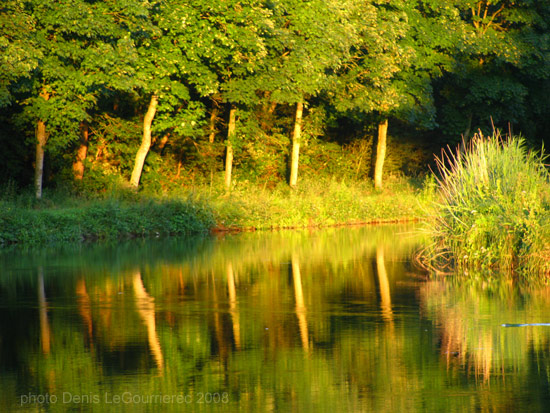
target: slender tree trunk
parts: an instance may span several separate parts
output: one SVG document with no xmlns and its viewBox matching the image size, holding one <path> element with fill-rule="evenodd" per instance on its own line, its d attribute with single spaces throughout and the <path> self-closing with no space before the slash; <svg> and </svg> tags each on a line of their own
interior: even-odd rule
<svg viewBox="0 0 550 413">
<path fill-rule="evenodd" d="M 37 123 L 36 136 L 37 140 L 36 149 L 35 174 L 35 187 L 36 199 L 41 199 L 42 197 L 43 170 L 44 164 L 44 150 L 47 140 L 46 127 L 45 123 L 41 119 Z"/>
<path fill-rule="evenodd" d="M 209 142 L 210 144 L 214 143 L 214 139 L 217 131 L 216 130 L 216 122 L 218 115 L 218 109 L 215 107 L 213 107 L 211 112 L 210 119 L 210 123 L 209 132 L 210 130 L 209 137 Z"/>
<path fill-rule="evenodd" d="M 213 106 L 210 117 L 210 127 L 209 142 L 210 162 L 209 160 L 210 166 L 210 188 L 212 188 L 214 177 L 215 162 L 214 143 L 215 136 L 217 132 L 216 127 L 216 122 L 218 117 L 219 111 L 217 107 L 217 103 L 213 98 L 212 103 Z"/>
<path fill-rule="evenodd" d="M 151 145 L 151 127 L 156 111 L 158 103 L 158 95 L 152 94 L 148 109 L 143 122 L 143 132 L 142 141 L 136 155 L 134 167 L 130 181 L 130 186 L 137 190 L 145 160 Z"/>
<path fill-rule="evenodd" d="M 233 161 L 233 153 L 232 140 L 235 132 L 236 122 L 235 118 L 236 116 L 236 108 L 232 106 L 230 110 L 229 119 L 228 129 L 226 150 L 225 171 L 225 186 L 228 191 L 231 186 L 232 167 Z"/>
<path fill-rule="evenodd" d="M 302 126 L 303 102 L 298 102 L 296 108 L 295 123 L 292 141 L 291 168 L 289 185 L 293 188 L 295 188 L 297 184 L 298 172 L 300 143 Z"/>
<path fill-rule="evenodd" d="M 87 155 L 88 147 L 89 130 L 88 126 L 84 121 L 80 125 L 80 145 L 77 151 L 76 161 L 73 164 L 73 168 L 74 178 L 77 180 L 82 180 L 84 172 L 84 161 Z"/>
<path fill-rule="evenodd" d="M 36 130 L 36 141 L 35 174 L 35 189 L 36 199 L 41 199 L 42 197 L 43 174 L 45 146 L 48 138 L 46 131 L 46 123 L 42 120 L 38 120 Z M 46 102 L 49 98 L 49 94 L 44 90 L 39 94 Z"/>
<path fill-rule="evenodd" d="M 388 118 L 379 123 L 378 128 L 378 135 L 376 153 L 376 158 L 374 172 L 374 181 L 376 189 L 382 189 L 382 184 L 383 166 L 385 158 L 386 150 L 386 144 L 388 124 Z"/>
</svg>

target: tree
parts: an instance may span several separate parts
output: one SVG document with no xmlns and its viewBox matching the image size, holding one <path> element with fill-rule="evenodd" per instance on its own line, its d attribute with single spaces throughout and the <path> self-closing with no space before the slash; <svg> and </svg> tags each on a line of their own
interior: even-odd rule
<svg viewBox="0 0 550 413">
<path fill-rule="evenodd" d="M 461 25 L 461 30 L 456 32 L 455 45 L 453 52 L 454 68 L 437 85 L 441 102 L 441 122 L 444 132 L 450 135 L 462 135 L 467 139 L 476 129 L 489 130 L 495 125 L 504 127 L 516 125 L 532 130 L 527 119 L 531 118 L 532 107 L 529 102 L 529 97 L 532 92 L 531 86 L 550 77 L 548 60 L 545 55 L 548 51 L 547 20 L 549 7 L 547 2 L 538 2 L 527 0 L 515 1 L 503 0 L 499 1 L 481 0 L 457 0 L 440 6 L 453 9 Z"/>
<path fill-rule="evenodd" d="M 353 45 L 350 56 L 342 66 L 334 86 L 333 101 L 337 110 L 343 112 L 378 113 L 378 134 L 375 162 L 373 173 L 376 188 L 381 188 L 383 166 L 386 150 L 386 140 L 389 115 L 397 111 L 402 105 L 408 93 L 404 84 L 398 80 L 397 75 L 408 68 L 414 55 L 414 49 L 404 41 L 409 29 L 405 7 L 405 3 L 398 0 L 385 2 L 376 2 L 363 3 L 355 16 L 354 24 L 360 28 L 358 41 Z"/>
<path fill-rule="evenodd" d="M 327 1 L 315 0 L 304 2 L 293 0 L 272 1 L 268 6 L 273 16 L 274 26 L 267 34 L 268 56 L 265 60 L 260 76 L 260 83 L 265 91 L 269 92 L 270 99 L 275 102 L 295 106 L 295 116 L 292 140 L 289 186 L 296 187 L 297 183 L 303 111 L 309 98 L 320 94 L 329 84 L 329 80 L 348 53 L 350 46 L 355 40 L 356 27 L 350 24 L 349 15 L 354 13 L 358 2 L 353 0 L 339 1 L 331 0 Z"/>
<path fill-rule="evenodd" d="M 114 72 L 125 73 L 122 63 L 132 57 L 132 42 L 123 21 L 130 21 L 129 17 L 143 15 L 143 10 L 140 5 L 125 5 L 124 10 L 110 3 L 67 0 L 60 2 L 51 2 L 40 0 L 30 0 L 25 2 L 14 1 L 9 3 L 26 24 L 25 41 L 36 60 L 36 64 L 26 63 L 31 70 L 25 71 L 11 81 L 11 89 L 17 96 L 24 109 L 18 117 L 20 126 L 26 127 L 33 123 L 35 132 L 33 137 L 36 144 L 35 181 L 36 198 L 41 198 L 42 194 L 44 151 L 47 143 L 51 151 L 64 152 L 79 140 L 79 126 L 88 119 L 88 110 L 95 106 L 99 93 L 105 88 L 121 82 L 125 76 Z M 18 50 L 19 35 L 10 31 L 7 37 L 11 39 L 8 50 Z M 13 25 L 7 29 L 18 30 L 19 26 Z"/>
</svg>

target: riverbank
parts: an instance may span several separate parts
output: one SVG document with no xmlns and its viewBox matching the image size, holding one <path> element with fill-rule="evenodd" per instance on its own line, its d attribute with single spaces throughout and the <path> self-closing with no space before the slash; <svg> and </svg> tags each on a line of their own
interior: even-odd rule
<svg viewBox="0 0 550 413">
<path fill-rule="evenodd" d="M 54 242 L 74 242 L 139 237 L 230 231 L 317 227 L 385 222 L 403 222 L 421 219 L 429 215 L 429 205 L 433 192 L 424 188 L 418 182 L 402 179 L 389 179 L 383 191 L 375 191 L 369 182 L 349 182 L 333 180 L 302 182 L 300 187 L 294 190 L 283 184 L 270 190 L 250 184 L 237 185 L 230 193 L 218 188 L 205 187 L 181 189 L 168 194 L 138 194 L 122 189 L 98 196 L 68 194 L 64 192 L 46 192 L 42 201 L 34 201 L 31 194 L 4 191 L 0 203 L 0 244 L 44 244 Z"/>
</svg>

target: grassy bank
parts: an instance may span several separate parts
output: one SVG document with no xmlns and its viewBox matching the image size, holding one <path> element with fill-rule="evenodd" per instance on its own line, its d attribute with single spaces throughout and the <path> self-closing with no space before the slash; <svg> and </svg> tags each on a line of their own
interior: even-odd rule
<svg viewBox="0 0 550 413">
<path fill-rule="evenodd" d="M 502 137 L 497 134 L 491 137 L 476 136 L 467 146 L 458 149 L 456 153 L 447 152 L 438 162 L 441 177 L 438 183 L 441 203 L 438 207 L 437 217 L 430 230 L 436 242 L 425 252 L 425 263 L 435 269 L 484 270 L 497 270 L 501 273 L 511 273 L 520 274 L 527 278 L 550 275 L 550 176 L 545 165 L 545 157 L 528 150 L 520 137 Z"/>
<path fill-rule="evenodd" d="M 69 242 L 102 239 L 114 239 L 128 237 L 184 234 L 206 232 L 215 224 L 212 213 L 203 205 L 190 199 L 170 200 L 133 200 L 111 199 L 90 201 L 73 199 L 65 199 L 59 203 L 42 203 L 29 208 L 23 208 L 15 202 L 0 201 L 0 242 L 4 244 L 41 244 L 53 242 Z M 75 206 L 77 202 L 81 205 Z"/>
<path fill-rule="evenodd" d="M 9 188 L 4 190 L 0 199 L 0 239 L 2 243 L 37 244 L 62 241 L 78 241 L 92 239 L 114 239 L 124 237 L 193 233 L 210 231 L 289 228 L 411 220 L 425 217 L 431 193 L 421 189 L 419 184 L 405 179 L 389 179 L 383 191 L 375 191 L 370 182 L 357 181 L 351 182 L 332 180 L 302 181 L 298 189 L 292 190 L 284 183 L 270 190 L 253 184 L 239 183 L 229 193 L 222 189 L 207 186 L 175 190 L 168 194 L 136 194 L 122 189 L 99 196 L 84 194 L 76 195 L 61 191 L 46 192 L 42 201 L 35 201 L 30 193 L 22 193 Z"/>
</svg>

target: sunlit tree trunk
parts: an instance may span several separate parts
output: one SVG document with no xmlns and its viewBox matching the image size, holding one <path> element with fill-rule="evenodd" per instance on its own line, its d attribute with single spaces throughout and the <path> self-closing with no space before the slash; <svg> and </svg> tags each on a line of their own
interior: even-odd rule
<svg viewBox="0 0 550 413">
<path fill-rule="evenodd" d="M 80 145 L 77 151 L 76 158 L 75 162 L 73 164 L 73 168 L 74 178 L 77 180 L 82 180 L 84 172 L 84 162 L 86 158 L 88 149 L 89 130 L 88 126 L 84 121 L 80 125 Z"/>
<path fill-rule="evenodd" d="M 154 93 L 151 97 L 149 105 L 143 123 L 143 132 L 142 141 L 136 155 L 134 167 L 131 177 L 130 182 L 131 187 L 137 189 L 139 184 L 145 160 L 151 145 L 151 127 L 156 111 L 158 103 L 158 96 Z"/>
<path fill-rule="evenodd" d="M 383 168 L 386 152 L 386 144 L 388 124 L 388 118 L 379 123 L 378 128 L 378 135 L 376 151 L 376 158 L 374 172 L 374 181 L 376 189 L 381 189 L 382 187 Z"/>
<path fill-rule="evenodd" d="M 298 173 L 300 144 L 302 128 L 303 102 L 298 102 L 296 106 L 295 122 L 292 140 L 291 167 L 289 185 L 293 188 L 295 188 L 297 184 Z"/>
<path fill-rule="evenodd" d="M 299 327 L 301 340 L 303 349 L 307 352 L 309 351 L 309 337 L 305 303 L 304 301 L 300 268 L 298 256 L 293 255 L 291 259 L 292 271 L 294 287 L 296 307 L 296 311 Z"/>
<path fill-rule="evenodd" d="M 42 120 L 38 120 L 36 130 L 36 145 L 35 168 L 35 191 L 36 199 L 41 199 L 42 197 L 43 174 L 44 164 L 44 159 L 45 147 L 48 137 L 46 131 L 46 123 Z M 43 91 L 40 95 L 46 102 L 49 98 L 49 94 L 47 92 Z"/>
<path fill-rule="evenodd" d="M 233 151 L 232 140 L 234 136 L 235 131 L 236 115 L 236 108 L 232 106 L 230 110 L 229 117 L 229 121 L 228 128 L 226 149 L 225 170 L 225 186 L 228 191 L 231 186 L 232 173 L 233 157 Z"/>
<path fill-rule="evenodd" d="M 37 123 L 36 136 L 37 140 L 36 149 L 35 174 L 35 191 L 37 200 L 42 198 L 43 169 L 44 165 L 44 149 L 47 141 L 46 128 L 45 124 L 41 119 Z"/>
</svg>

